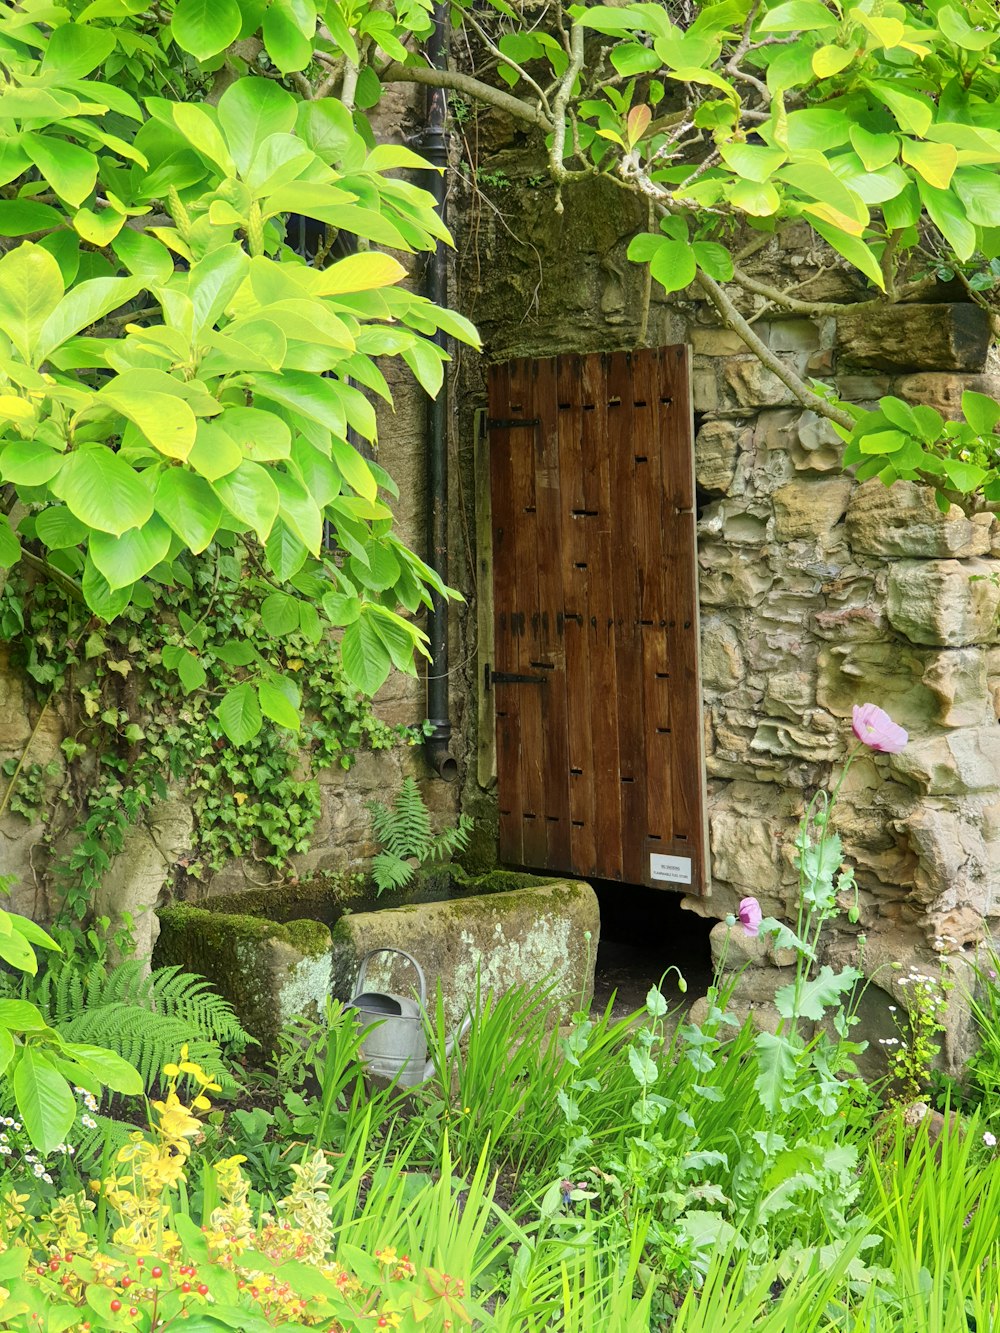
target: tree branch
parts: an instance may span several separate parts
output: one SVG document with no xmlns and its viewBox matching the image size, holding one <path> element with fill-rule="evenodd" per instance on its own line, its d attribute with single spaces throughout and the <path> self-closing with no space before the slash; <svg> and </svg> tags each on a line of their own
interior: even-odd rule
<svg viewBox="0 0 1000 1333">
<path fill-rule="evenodd" d="M 849 305 L 852 310 L 878 306 L 883 303 L 874 300 L 857 303 L 845 303 L 814 301 L 805 300 L 791 296 L 784 291 L 750 276 L 735 266 L 733 280 L 747 291 L 764 297 L 772 303 L 792 312 L 812 316 L 835 315 L 841 312 Z"/>
<path fill-rule="evenodd" d="M 503 111 L 514 118 L 539 127 L 548 132 L 553 130 L 553 124 L 540 106 L 532 104 L 480 81 L 474 77 L 450 70 L 441 70 L 418 66 L 405 66 L 393 61 L 381 76 L 384 82 L 408 82 L 449 89 Z"/>
<path fill-rule="evenodd" d="M 792 370 L 779 359 L 760 338 L 717 282 L 699 269 L 696 281 L 706 294 L 727 327 L 737 332 L 749 349 L 792 393 L 803 406 L 847 429 L 853 429 L 856 420 L 846 410 L 820 397 Z"/>
</svg>

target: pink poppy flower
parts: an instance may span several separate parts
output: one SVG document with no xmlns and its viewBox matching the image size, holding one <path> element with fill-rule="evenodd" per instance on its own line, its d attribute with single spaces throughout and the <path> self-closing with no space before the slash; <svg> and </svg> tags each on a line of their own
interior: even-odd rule
<svg viewBox="0 0 1000 1333">
<path fill-rule="evenodd" d="M 749 936 L 757 936 L 762 919 L 762 911 L 756 897 L 746 897 L 740 901 L 738 918 L 743 927 L 745 934 Z"/>
<path fill-rule="evenodd" d="M 870 702 L 853 708 L 853 731 L 858 740 L 872 750 L 880 753 L 893 754 L 901 752 L 908 742 L 908 733 L 891 719 L 885 711 Z"/>
</svg>

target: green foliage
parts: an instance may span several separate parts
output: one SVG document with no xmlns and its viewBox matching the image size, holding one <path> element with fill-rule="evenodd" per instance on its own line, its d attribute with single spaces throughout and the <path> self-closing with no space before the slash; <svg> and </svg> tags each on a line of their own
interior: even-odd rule
<svg viewBox="0 0 1000 1333">
<path fill-rule="evenodd" d="M 64 1144 L 76 1118 L 77 1108 L 71 1085 L 78 1085 L 92 1094 L 105 1087 L 114 1092 L 135 1095 L 142 1092 L 142 1080 L 134 1067 L 118 1054 L 95 1043 L 80 1040 L 50 1024 L 38 1006 L 23 998 L 0 998 L 0 1096 L 16 1110 L 34 1147 L 45 1155 Z M 31 920 L 0 910 L 0 959 L 14 969 L 33 977 L 38 971 L 36 948 L 57 952 L 59 945 L 40 927 Z M 0 890 L 9 890 L 9 880 L 0 877 Z"/>
<path fill-rule="evenodd" d="M 392 806 L 388 807 L 377 801 L 369 802 L 374 832 L 383 849 L 373 858 L 372 871 L 378 893 L 404 888 L 412 879 L 417 867 L 444 860 L 465 849 L 472 831 L 472 820 L 465 814 L 460 814 L 458 825 L 435 835 L 432 830 L 430 816 L 414 779 L 408 776 L 403 782 Z"/>
<path fill-rule="evenodd" d="M 56 857 L 53 874 L 65 897 L 65 916 L 74 922 L 85 916 L 109 861 L 122 848 L 125 831 L 165 794 L 165 775 L 184 791 L 196 817 L 195 837 L 184 868 L 193 878 L 235 856 L 250 855 L 278 869 L 307 844 L 320 810 L 315 771 L 328 766 L 350 767 L 358 748 L 378 749 L 415 739 L 414 731 L 380 724 L 367 700 L 346 682 L 334 646 L 296 631 L 276 642 L 269 633 L 258 608 L 259 586 L 227 548 L 213 544 L 207 564 L 192 560 L 188 584 L 159 592 L 166 626 L 133 604 L 114 623 L 95 629 L 84 607 L 67 599 L 47 580 L 31 583 L 12 575 L 4 592 L 5 604 L 17 618 L 12 657 L 46 698 L 61 698 L 82 714 L 83 724 L 62 748 L 75 769 L 92 774 L 83 793 L 70 777 L 59 787 L 37 766 L 24 765 L 9 807 L 45 825 L 43 842 L 56 853 L 56 843 L 70 842 Z M 211 701 L 246 677 L 246 661 L 253 656 L 296 683 L 304 721 L 297 735 L 267 719 L 251 743 L 236 748 L 225 735 Z M 189 689 L 170 663 L 172 652 L 194 661 L 183 647 L 184 625 L 199 643 L 203 687 Z"/>
<path fill-rule="evenodd" d="M 207 981 L 172 966 L 149 971 L 140 960 L 128 960 L 109 970 L 102 962 L 83 966 L 71 958 L 64 966 L 52 966 L 31 989 L 31 997 L 51 1025 L 68 1040 L 108 1047 L 136 1068 L 147 1091 L 152 1092 L 161 1085 L 163 1066 L 176 1058 L 181 1047 L 187 1044 L 190 1059 L 223 1085 L 233 1086 L 230 1057 L 243 1051 L 252 1040 L 239 1023 L 229 1004 L 214 992 Z"/>
<path fill-rule="evenodd" d="M 442 353 L 428 337 L 439 331 L 474 342 L 471 325 L 397 285 L 406 269 L 387 253 L 367 248 L 326 265 L 334 235 L 405 252 L 430 249 L 447 237 L 428 192 L 386 173 L 423 164 L 408 148 L 374 146 L 364 118 L 328 96 L 300 102 L 273 78 L 237 77 L 215 105 L 187 95 L 200 76 L 190 65 L 168 86 L 154 57 L 157 36 L 205 62 L 244 28 L 238 7 L 183 2 L 171 19 L 121 11 L 107 28 L 93 4 L 78 18 L 38 5 L 39 24 L 21 15 L 0 19 L 9 85 L 3 111 L 10 150 L 2 222 L 6 236 L 24 238 L 0 259 L 0 476 L 18 500 L 15 522 L 3 519 L 0 559 L 11 566 L 23 550 L 107 623 L 134 606 L 167 621 L 160 590 L 191 586 L 191 562 L 216 541 L 250 572 L 261 623 L 275 637 L 299 632 L 315 644 L 330 627 L 343 627 L 343 665 L 352 686 L 371 694 L 393 666 L 409 671 L 424 638 L 409 617 L 444 588 L 436 575 L 392 534 L 391 480 L 350 441 L 375 439 L 375 414 L 366 392 L 390 399 L 377 357 L 402 356 L 432 393 L 439 387 Z M 294 733 L 301 721 L 299 682 L 255 653 L 244 657 L 242 678 L 214 697 L 197 622 L 183 622 L 162 660 L 188 693 L 207 692 L 222 731 L 235 746 L 253 741 L 265 717 Z M 317 33 L 315 12 L 276 22 L 274 5 L 263 18 L 262 40 L 278 71 L 300 71 L 327 42 L 358 53 L 374 43 L 405 58 L 395 30 L 409 23 L 426 32 L 427 17 L 419 7 L 353 18 Z M 285 240 L 285 218 L 292 211 L 330 230 L 313 263 L 292 251 Z M 134 77 L 136 98 L 104 77 L 123 63 Z"/>
</svg>

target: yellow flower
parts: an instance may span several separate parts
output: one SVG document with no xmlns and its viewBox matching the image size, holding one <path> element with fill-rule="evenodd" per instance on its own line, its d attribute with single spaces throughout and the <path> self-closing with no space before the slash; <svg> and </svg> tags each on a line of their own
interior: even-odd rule
<svg viewBox="0 0 1000 1333">
<path fill-rule="evenodd" d="M 152 1105 L 159 1114 L 159 1129 L 169 1139 L 182 1140 L 196 1136 L 202 1131 L 202 1125 L 198 1118 L 180 1101 L 175 1092 L 170 1091 L 165 1101 L 153 1101 Z"/>
</svg>

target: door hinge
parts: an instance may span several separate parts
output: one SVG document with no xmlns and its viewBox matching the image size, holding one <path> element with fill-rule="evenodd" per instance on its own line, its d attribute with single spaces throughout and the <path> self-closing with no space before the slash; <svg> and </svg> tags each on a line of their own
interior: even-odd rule
<svg viewBox="0 0 1000 1333">
<path fill-rule="evenodd" d="M 492 670 L 490 664 L 486 663 L 484 669 L 484 680 L 485 690 L 489 691 L 493 683 L 506 684 L 546 684 L 546 677 L 542 675 L 519 674 Z"/>
</svg>

